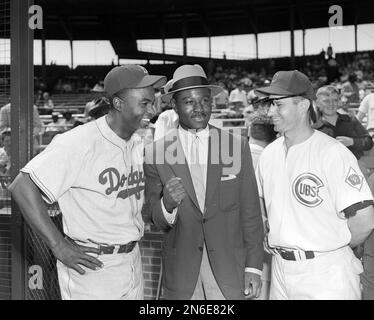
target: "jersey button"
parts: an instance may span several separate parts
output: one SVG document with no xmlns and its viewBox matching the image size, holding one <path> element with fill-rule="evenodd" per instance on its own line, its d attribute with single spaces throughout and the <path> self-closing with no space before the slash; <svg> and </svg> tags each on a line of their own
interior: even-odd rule
<svg viewBox="0 0 374 320">
<path fill-rule="evenodd" d="M 207 219 L 203 218 L 202 222 L 205 223 L 207 222 Z"/>
</svg>

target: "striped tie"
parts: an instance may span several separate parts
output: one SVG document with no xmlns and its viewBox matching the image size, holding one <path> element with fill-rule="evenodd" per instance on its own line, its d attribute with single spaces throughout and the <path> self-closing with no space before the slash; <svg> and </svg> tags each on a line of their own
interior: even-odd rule
<svg viewBox="0 0 374 320">
<path fill-rule="evenodd" d="M 201 160 L 199 157 L 199 137 L 195 135 L 191 143 L 190 158 L 190 172 L 199 206 L 202 212 L 204 212 L 205 200 L 205 193 L 206 187 L 205 189 L 204 171 L 202 167 Z"/>
</svg>

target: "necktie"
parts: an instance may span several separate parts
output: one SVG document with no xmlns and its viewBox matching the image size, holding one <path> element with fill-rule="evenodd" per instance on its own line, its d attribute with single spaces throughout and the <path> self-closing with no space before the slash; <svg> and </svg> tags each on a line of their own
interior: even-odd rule
<svg viewBox="0 0 374 320">
<path fill-rule="evenodd" d="M 190 154 L 190 167 L 189 165 L 191 177 L 194 186 L 195 192 L 201 211 L 204 212 L 205 202 L 205 188 L 204 171 L 202 167 L 201 159 L 199 157 L 199 140 L 198 136 L 194 136 L 192 140 Z"/>
</svg>

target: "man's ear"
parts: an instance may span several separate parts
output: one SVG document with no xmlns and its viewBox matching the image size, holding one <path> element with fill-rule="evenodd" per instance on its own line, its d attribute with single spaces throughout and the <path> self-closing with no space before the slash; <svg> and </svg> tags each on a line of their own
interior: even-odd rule
<svg viewBox="0 0 374 320">
<path fill-rule="evenodd" d="M 117 111 L 121 111 L 122 106 L 121 105 L 121 100 L 119 98 L 115 97 L 113 99 L 113 106 Z"/>
<path fill-rule="evenodd" d="M 300 102 L 299 100 L 298 107 L 302 109 L 303 112 L 307 112 L 309 109 L 310 105 L 310 101 L 307 99 L 302 99 Z"/>
</svg>

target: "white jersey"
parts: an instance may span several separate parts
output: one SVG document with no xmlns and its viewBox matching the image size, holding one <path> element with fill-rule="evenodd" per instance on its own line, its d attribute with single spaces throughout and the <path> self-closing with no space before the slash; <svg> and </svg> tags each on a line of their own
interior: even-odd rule
<svg viewBox="0 0 374 320">
<path fill-rule="evenodd" d="M 282 247 L 292 249 L 317 251 L 322 252 L 334 250 L 349 244 L 351 236 L 343 210 L 356 203 L 366 200 L 372 200 L 372 194 L 358 166 L 356 158 L 348 149 L 336 140 L 318 131 L 314 131 L 313 135 L 305 141 L 289 148 L 288 153 L 282 136 L 265 148 L 259 160 L 256 172 L 260 197 L 264 198 L 270 230 L 268 236 L 269 246 L 274 247 Z"/>
<path fill-rule="evenodd" d="M 366 96 L 365 96 L 360 105 L 358 110 L 363 113 L 367 115 L 367 129 L 373 129 L 374 127 L 374 93 L 371 93 Z"/>
<path fill-rule="evenodd" d="M 126 141 L 120 138 L 108 125 L 105 116 L 97 120 L 78 127 L 55 137 L 45 150 L 30 161 L 21 171 L 29 174 L 33 181 L 44 194 L 43 198 L 49 203 L 58 202 L 63 216 L 64 233 L 76 240 L 96 242 L 106 244 L 123 244 L 140 239 L 143 235 L 144 226 L 141 211 L 144 199 L 143 142 L 137 134 L 133 134 L 130 140 Z"/>
</svg>

